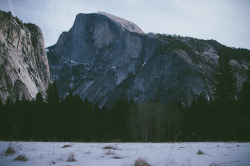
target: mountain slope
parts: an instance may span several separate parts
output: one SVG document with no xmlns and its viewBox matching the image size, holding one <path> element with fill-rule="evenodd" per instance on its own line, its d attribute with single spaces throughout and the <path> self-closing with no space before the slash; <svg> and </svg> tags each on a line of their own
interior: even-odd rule
<svg viewBox="0 0 250 166">
<path fill-rule="evenodd" d="M 0 11 L 0 74 L 0 100 L 5 101 L 9 96 L 11 100 L 15 100 L 18 95 L 20 99 L 23 95 L 27 99 L 31 99 L 35 97 L 38 92 L 44 94 L 48 86 L 52 81 L 50 75 L 48 62 L 47 57 L 45 50 L 44 41 L 42 33 L 40 28 L 33 24 L 24 24 L 17 18 L 12 16 L 11 13 Z"/>
<path fill-rule="evenodd" d="M 134 24 L 129 22 L 118 23 L 120 18 L 104 13 L 93 13 L 91 14 L 77 14 L 73 27 L 67 32 L 63 32 L 55 45 L 48 48 L 48 56 L 51 74 L 53 79 L 58 83 L 60 93 L 63 97 L 68 91 L 71 88 L 75 94 L 79 94 L 83 99 L 87 97 L 88 99 L 101 105 L 109 105 L 119 98 L 133 99 L 140 102 L 157 100 L 166 103 L 179 99 L 185 103 L 189 103 L 194 98 L 201 93 L 205 93 L 209 97 L 214 90 L 216 66 L 218 58 L 221 54 L 230 53 L 231 62 L 239 89 L 245 80 L 245 74 L 249 67 L 250 50 L 234 49 L 226 47 L 213 40 L 200 40 L 188 37 L 184 37 L 154 34 L 144 34 L 142 30 Z M 129 29 L 127 25 L 131 25 Z"/>
</svg>

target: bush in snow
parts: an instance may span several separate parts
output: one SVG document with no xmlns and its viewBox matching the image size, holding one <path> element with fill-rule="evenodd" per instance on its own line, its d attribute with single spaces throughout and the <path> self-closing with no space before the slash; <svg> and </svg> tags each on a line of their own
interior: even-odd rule
<svg viewBox="0 0 250 166">
<path fill-rule="evenodd" d="M 151 166 L 145 159 L 139 158 L 135 161 L 134 166 Z"/>
<path fill-rule="evenodd" d="M 199 149 L 197 153 L 197 154 L 201 155 L 199 154 L 204 154 L 204 152 L 203 152 Z"/>
<path fill-rule="evenodd" d="M 122 159 L 124 157 L 117 156 L 115 156 L 111 158 L 115 159 Z"/>
<path fill-rule="evenodd" d="M 7 156 L 12 155 L 16 153 L 23 148 L 19 145 L 15 146 L 12 145 L 12 143 L 9 143 L 9 145 L 5 152 L 6 157 Z"/>
<path fill-rule="evenodd" d="M 16 153 L 15 149 L 11 146 L 9 146 L 5 152 L 6 157 L 7 156 L 12 155 Z"/>
<path fill-rule="evenodd" d="M 109 149 L 118 150 L 118 146 L 116 145 L 108 145 L 103 148 L 104 149 Z"/>
<path fill-rule="evenodd" d="M 70 145 L 66 145 L 62 146 L 62 148 L 64 148 L 73 147 Z"/>
<path fill-rule="evenodd" d="M 24 155 L 20 155 L 18 156 L 13 160 L 23 161 L 27 161 L 29 159 Z"/>
</svg>

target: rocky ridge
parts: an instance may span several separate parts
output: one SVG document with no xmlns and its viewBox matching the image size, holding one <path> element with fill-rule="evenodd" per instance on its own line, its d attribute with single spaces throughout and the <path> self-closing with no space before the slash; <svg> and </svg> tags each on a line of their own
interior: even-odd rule
<svg viewBox="0 0 250 166">
<path fill-rule="evenodd" d="M 70 88 L 76 94 L 80 95 L 82 99 L 88 98 L 91 101 L 100 105 L 111 105 L 116 99 L 123 98 L 128 99 L 132 98 L 137 102 L 157 101 L 168 103 L 176 99 L 180 99 L 184 104 L 188 104 L 192 100 L 199 94 L 204 93 L 209 98 L 214 90 L 216 69 L 217 62 L 220 55 L 230 53 L 230 62 L 237 80 L 237 84 L 239 89 L 246 78 L 246 73 L 249 69 L 250 65 L 250 50 L 229 48 L 213 40 L 201 40 L 193 38 L 170 35 L 152 34 L 154 33 L 146 34 L 138 27 L 134 24 L 118 17 L 105 13 L 93 13 L 91 14 L 78 14 L 72 27 L 68 32 L 63 32 L 55 45 L 48 48 L 47 52 L 49 61 L 50 69 L 53 79 L 57 82 L 61 96 L 65 96 Z"/>
</svg>

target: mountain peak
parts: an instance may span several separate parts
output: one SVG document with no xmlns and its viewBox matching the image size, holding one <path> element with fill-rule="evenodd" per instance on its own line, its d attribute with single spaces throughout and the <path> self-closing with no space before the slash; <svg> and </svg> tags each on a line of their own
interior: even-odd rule
<svg viewBox="0 0 250 166">
<path fill-rule="evenodd" d="M 105 12 L 99 12 L 101 11 L 97 12 L 97 14 L 106 16 L 107 17 L 113 21 L 121 27 L 122 27 L 123 30 L 125 30 L 125 29 L 131 32 L 134 32 L 144 34 L 143 30 L 134 23 L 119 17 Z"/>
<path fill-rule="evenodd" d="M 175 100 L 180 100 L 184 104 L 188 104 L 200 94 L 203 93 L 210 97 L 214 88 L 216 71 L 216 64 L 221 53 L 228 53 L 232 52 L 234 56 L 238 55 L 238 50 L 232 51 L 232 49 L 223 49 L 223 46 L 213 41 L 208 41 L 185 37 L 180 37 L 169 35 L 152 34 L 155 36 L 143 35 L 133 32 L 141 32 L 141 30 L 133 23 L 107 13 L 99 12 L 98 13 L 82 14 L 78 14 L 72 28 L 61 35 L 53 51 L 49 51 L 48 54 L 51 72 L 60 90 L 60 95 L 65 96 L 70 88 L 75 94 L 79 94 L 82 99 L 88 98 L 91 102 L 101 105 L 111 106 L 115 100 L 124 98 L 128 99 L 132 98 L 136 101 L 141 102 L 158 101 L 168 105 Z M 234 65 L 238 80 L 237 85 L 241 86 L 244 81 L 246 70 L 243 66 L 249 66 L 247 63 L 243 63 L 239 57 L 238 61 L 235 61 Z M 249 54 L 244 52 L 244 56 Z"/>
<path fill-rule="evenodd" d="M 76 14 L 78 15 L 76 17 L 80 18 L 85 17 L 92 16 L 96 15 L 94 16 L 103 16 L 109 19 L 114 23 L 120 27 L 123 31 L 127 30 L 128 31 L 137 33 L 144 34 L 144 31 L 134 23 L 130 21 L 126 20 L 122 18 L 105 12 L 98 12 L 96 13 L 82 13 Z"/>
</svg>

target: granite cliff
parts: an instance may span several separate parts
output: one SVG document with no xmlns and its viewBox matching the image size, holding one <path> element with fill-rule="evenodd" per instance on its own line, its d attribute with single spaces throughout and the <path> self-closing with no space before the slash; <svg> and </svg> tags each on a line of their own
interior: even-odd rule
<svg viewBox="0 0 250 166">
<path fill-rule="evenodd" d="M 40 91 L 44 96 L 48 86 L 52 81 L 50 74 L 48 62 L 46 53 L 45 49 L 44 40 L 41 29 L 37 26 L 33 24 L 23 24 L 17 17 L 13 17 L 10 12 L 6 13 L 7 12 L 0 11 L 0 98 L 4 103 L 8 97 L 13 101 L 19 96 L 20 100 L 23 96 L 27 99 L 31 99 L 35 98 L 36 94 Z"/>
<path fill-rule="evenodd" d="M 230 52 L 230 62 L 237 80 L 237 85 L 239 90 L 246 77 L 246 73 L 249 69 L 250 55 L 250 50 L 230 48 L 223 45 L 213 40 L 201 40 L 193 38 L 170 35 L 153 34 L 153 33 L 146 34 L 135 24 L 113 15 L 101 12 L 102 13 L 82 14 L 78 14 L 72 27 L 68 32 L 63 32 L 60 36 L 56 44 L 48 48 L 47 52 L 49 61 L 51 75 L 58 85 L 61 96 L 65 96 L 71 88 L 74 94 L 79 94 L 82 99 L 87 98 L 91 101 L 100 105 L 111 105 L 116 99 L 123 98 L 128 99 L 132 98 L 137 102 L 156 101 L 167 103 L 179 98 L 185 104 L 187 104 L 198 95 L 203 93 L 210 97 L 214 89 L 217 62 L 220 55 Z"/>
</svg>

